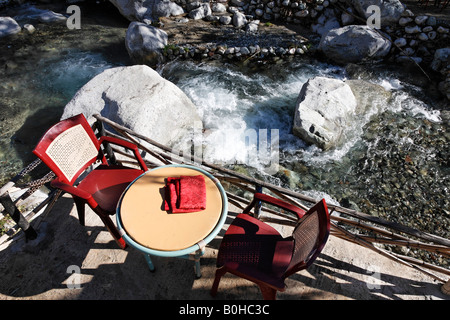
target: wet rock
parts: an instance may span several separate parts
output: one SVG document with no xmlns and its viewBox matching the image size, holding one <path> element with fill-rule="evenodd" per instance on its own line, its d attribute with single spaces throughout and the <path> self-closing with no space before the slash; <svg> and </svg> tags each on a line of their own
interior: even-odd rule
<svg viewBox="0 0 450 320">
<path fill-rule="evenodd" d="M 367 26 L 353 25 L 343 27 L 331 30 L 320 39 L 319 49 L 329 58 L 339 63 L 353 63 L 367 60 L 380 59 L 384 57 L 389 53 L 391 46 L 391 41 L 382 36 L 377 32 Z"/>
<path fill-rule="evenodd" d="M 258 31 L 258 27 L 260 22 L 259 20 L 254 20 L 252 21 L 246 25 L 246 32 L 251 33 L 256 33 Z"/>
<path fill-rule="evenodd" d="M 235 12 L 232 19 L 233 24 L 236 28 L 240 28 L 244 27 L 247 23 L 247 19 L 246 19 L 245 15 L 239 12 Z"/>
<path fill-rule="evenodd" d="M 125 42 L 126 48 L 132 60 L 137 63 L 142 64 L 147 64 L 152 66 L 163 61 L 162 49 L 167 45 L 168 40 L 168 36 L 166 32 L 158 28 L 139 22 L 131 22 L 127 30 Z"/>
<path fill-rule="evenodd" d="M 415 22 L 417 25 L 421 25 L 426 24 L 424 23 L 428 20 L 428 16 L 417 16 L 414 21 L 415 21 Z"/>
<path fill-rule="evenodd" d="M 231 23 L 232 19 L 230 16 L 221 16 L 219 19 L 220 23 L 225 25 L 229 25 Z"/>
<path fill-rule="evenodd" d="M 436 49 L 433 60 L 431 64 L 431 67 L 433 70 L 438 72 L 445 67 L 450 64 L 450 47 L 446 48 Z"/>
<path fill-rule="evenodd" d="M 422 31 L 420 27 L 417 25 L 413 25 L 415 26 L 409 26 L 405 27 L 405 31 L 407 34 L 411 34 L 420 33 Z"/>
<path fill-rule="evenodd" d="M 211 7 L 212 12 L 218 13 L 222 13 L 226 12 L 226 6 L 224 4 L 218 3 L 213 3 Z"/>
<path fill-rule="evenodd" d="M 309 80 L 303 86 L 298 97 L 296 104 L 293 129 L 293 133 L 306 142 L 316 145 L 324 150 L 332 148 L 340 144 L 343 138 L 343 133 L 352 115 L 357 107 L 357 101 L 350 87 L 344 81 L 329 78 L 317 77 Z"/>
<path fill-rule="evenodd" d="M 189 12 L 189 17 L 195 20 L 203 19 L 212 14 L 212 11 L 210 6 L 209 3 L 201 3 L 200 6 L 194 9 Z"/>
<path fill-rule="evenodd" d="M 22 27 L 29 33 L 27 34 L 31 34 L 34 33 L 36 29 L 35 28 L 32 24 L 26 24 Z"/>
<path fill-rule="evenodd" d="M 13 35 L 18 33 L 21 31 L 21 27 L 19 25 L 13 18 L 9 17 L 0 17 L 0 38 L 3 37 Z"/>
<path fill-rule="evenodd" d="M 373 13 L 367 10 L 369 6 L 374 5 L 378 6 L 380 8 L 381 18 L 381 25 L 384 26 L 389 25 L 393 25 L 397 23 L 405 9 L 402 3 L 398 0 L 348 0 L 353 6 L 358 14 L 363 17 L 369 18 Z"/>
<path fill-rule="evenodd" d="M 40 9 L 33 6 L 28 6 L 21 10 L 20 9 L 15 19 L 22 23 L 36 22 L 47 23 L 66 23 L 67 18 L 63 14 L 52 12 L 54 11 Z"/>
</svg>

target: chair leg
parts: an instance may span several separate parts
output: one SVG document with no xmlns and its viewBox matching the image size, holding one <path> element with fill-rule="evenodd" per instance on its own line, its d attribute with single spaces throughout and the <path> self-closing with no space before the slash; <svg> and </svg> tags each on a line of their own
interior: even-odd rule
<svg viewBox="0 0 450 320">
<path fill-rule="evenodd" d="M 116 227 L 113 223 L 111 219 L 107 216 L 102 214 L 98 214 L 101 219 L 105 225 L 108 230 L 111 234 L 121 249 L 125 249 L 126 248 L 126 244 Z"/>
<path fill-rule="evenodd" d="M 226 269 L 222 267 L 217 269 L 215 275 L 215 279 L 212 287 L 210 292 L 211 296 L 215 297 L 217 293 L 220 280 L 221 280 L 221 278 L 227 271 Z"/>
<path fill-rule="evenodd" d="M 73 197 L 77 210 L 79 221 L 82 226 L 85 226 L 85 202 L 79 198 Z"/>
<path fill-rule="evenodd" d="M 259 287 L 263 296 L 263 299 L 266 300 L 276 300 L 276 298 L 277 290 L 263 284 L 258 284 Z"/>
</svg>

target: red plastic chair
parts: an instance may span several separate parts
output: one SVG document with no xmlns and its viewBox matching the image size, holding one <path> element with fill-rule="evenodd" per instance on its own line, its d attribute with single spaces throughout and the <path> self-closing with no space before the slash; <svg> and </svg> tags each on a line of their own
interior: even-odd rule
<svg viewBox="0 0 450 320">
<path fill-rule="evenodd" d="M 291 275 L 311 265 L 323 248 L 328 238 L 330 227 L 329 215 L 325 200 L 321 200 L 305 213 L 302 209 L 267 195 L 256 193 L 252 202 L 244 211 L 244 213 L 238 215 L 227 230 L 220 245 L 218 254 L 216 275 L 211 291 L 212 296 L 216 295 L 221 277 L 228 272 L 253 282 L 259 286 L 264 299 L 275 299 L 277 291 L 285 291 L 285 279 Z M 291 236 L 284 238 L 272 227 L 248 214 L 250 210 L 258 201 L 265 202 L 296 214 L 300 219 Z"/>
<path fill-rule="evenodd" d="M 58 188 L 72 195 L 77 208 L 80 223 L 84 226 L 85 204 L 88 204 L 101 219 L 115 240 L 122 249 L 127 246 L 109 216 L 116 213 L 116 206 L 123 191 L 132 181 L 144 172 L 148 170 L 135 145 L 126 141 L 112 137 L 102 136 L 98 139 L 83 114 L 72 117 L 61 121 L 49 129 L 40 140 L 33 152 L 38 157 L 58 176 L 51 182 L 51 186 Z M 115 144 L 133 151 L 141 169 L 136 169 L 118 165 L 109 165 L 101 148 L 108 143 Z M 101 162 L 95 169 L 89 172 L 85 170 L 98 160 Z M 87 175 L 80 178 L 83 173 Z M 74 186 L 76 181 L 78 185 Z"/>
</svg>

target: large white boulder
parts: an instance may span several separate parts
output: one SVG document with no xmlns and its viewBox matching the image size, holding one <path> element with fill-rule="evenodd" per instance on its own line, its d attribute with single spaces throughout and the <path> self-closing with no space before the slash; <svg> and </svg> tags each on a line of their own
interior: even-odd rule
<svg viewBox="0 0 450 320">
<path fill-rule="evenodd" d="M 358 131 L 356 123 L 363 125 L 366 122 L 375 114 L 385 110 L 391 98 L 391 93 L 379 85 L 362 80 L 342 80 L 323 77 L 317 77 L 311 79 L 304 84 L 297 99 L 296 108 L 294 119 L 293 133 L 306 142 L 315 145 L 324 150 L 326 150 L 338 147 L 355 135 L 354 131 Z"/>
<path fill-rule="evenodd" d="M 165 145 L 172 146 L 187 136 L 191 135 L 194 124 L 201 120 L 192 101 L 173 83 L 161 77 L 156 71 L 145 65 L 135 65 L 127 67 L 119 67 L 108 69 L 96 76 L 80 89 L 65 107 L 62 119 L 81 113 L 89 118 L 94 114 L 100 114 L 105 117 Z"/>
<path fill-rule="evenodd" d="M 390 52 L 391 46 L 391 41 L 386 37 L 381 35 L 380 33 L 366 25 L 349 25 L 341 28 L 332 29 L 327 33 L 322 36 L 319 46 L 319 49 L 330 59 L 342 64 L 361 62 L 367 60 L 375 60 L 383 58 Z"/>
<path fill-rule="evenodd" d="M 297 99 L 293 127 L 293 133 L 306 142 L 316 145 L 324 150 L 334 147 L 340 143 L 343 137 L 343 133 L 348 123 L 348 121 L 355 112 L 357 105 L 356 99 L 350 87 L 344 82 L 340 80 L 322 77 L 317 77 L 309 80 L 304 84 Z"/>
<path fill-rule="evenodd" d="M 163 61 L 163 55 L 162 51 L 168 43 L 168 36 L 166 32 L 160 29 L 141 22 L 131 22 L 127 30 L 125 41 L 125 45 L 129 55 L 134 62 L 138 64 L 145 64 L 153 66 Z"/>
</svg>

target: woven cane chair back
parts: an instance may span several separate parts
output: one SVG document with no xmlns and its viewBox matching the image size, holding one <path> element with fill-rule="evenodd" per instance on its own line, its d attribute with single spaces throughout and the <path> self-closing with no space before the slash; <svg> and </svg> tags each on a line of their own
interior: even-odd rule
<svg viewBox="0 0 450 320">
<path fill-rule="evenodd" d="M 96 160 L 99 154 L 99 144 L 97 139 L 91 128 L 83 115 L 79 115 L 60 122 L 48 130 L 39 143 L 34 152 L 62 181 L 67 183 L 72 184 L 83 171 Z"/>
</svg>

